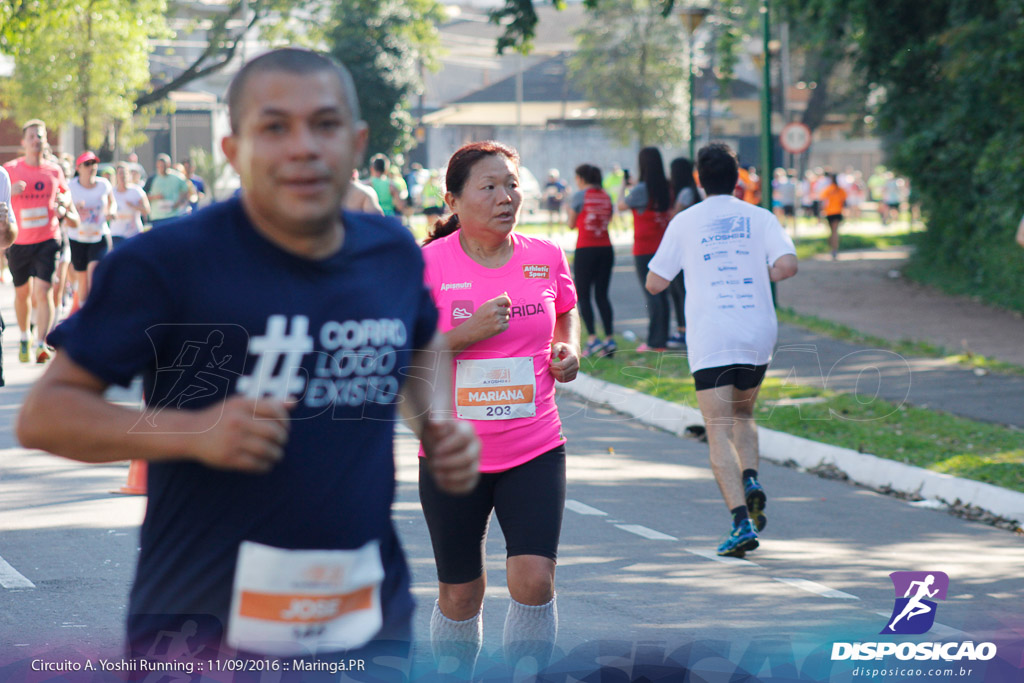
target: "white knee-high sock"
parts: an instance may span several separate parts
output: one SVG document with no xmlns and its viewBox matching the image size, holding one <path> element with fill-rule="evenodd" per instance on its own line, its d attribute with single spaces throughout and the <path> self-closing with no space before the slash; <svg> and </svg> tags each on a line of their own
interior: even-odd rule
<svg viewBox="0 0 1024 683">
<path fill-rule="evenodd" d="M 433 656 L 439 672 L 461 680 L 468 680 L 472 678 L 478 657 L 482 647 L 483 637 L 482 608 L 479 613 L 470 619 L 462 621 L 455 621 L 448 618 L 441 612 L 438 601 L 436 600 L 430 622 L 430 633 Z"/>
<path fill-rule="evenodd" d="M 513 669 L 522 658 L 531 657 L 536 660 L 537 671 L 543 670 L 549 662 L 557 634 L 557 609 L 555 596 L 547 604 L 536 606 L 523 605 L 514 600 L 510 601 L 504 629 L 503 644 L 506 664 Z"/>
</svg>

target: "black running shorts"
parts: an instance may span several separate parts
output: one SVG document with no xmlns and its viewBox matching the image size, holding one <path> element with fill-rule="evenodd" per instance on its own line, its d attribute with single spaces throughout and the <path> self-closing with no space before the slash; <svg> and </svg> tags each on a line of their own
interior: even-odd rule
<svg viewBox="0 0 1024 683">
<path fill-rule="evenodd" d="M 71 260 L 72 268 L 77 272 L 84 272 L 88 269 L 88 265 L 93 262 L 97 262 L 103 258 L 111 249 L 111 241 L 109 236 L 104 236 L 104 238 L 98 242 L 79 242 L 75 240 L 70 240 L 71 252 Z"/>
<path fill-rule="evenodd" d="M 448 495 L 438 489 L 424 459 L 420 458 L 419 490 L 421 502 L 431 538 L 439 580 L 444 583 L 459 584 L 471 582 L 483 576 L 486 539 L 491 512 L 495 511 L 505 539 L 507 556 L 534 555 L 556 560 L 566 493 L 566 448 L 561 445 L 525 463 L 504 472 L 483 473 L 475 490 L 466 496 Z"/>
<path fill-rule="evenodd" d="M 698 370 L 693 373 L 696 390 L 700 391 L 730 385 L 741 391 L 749 390 L 760 385 L 767 370 L 767 365 L 734 364 Z"/>
<path fill-rule="evenodd" d="M 48 283 L 52 282 L 61 246 L 59 239 L 52 239 L 32 244 L 15 244 L 10 246 L 7 251 L 8 265 L 12 275 L 12 280 L 15 287 L 19 287 L 27 283 L 30 277 L 35 277 Z"/>
</svg>

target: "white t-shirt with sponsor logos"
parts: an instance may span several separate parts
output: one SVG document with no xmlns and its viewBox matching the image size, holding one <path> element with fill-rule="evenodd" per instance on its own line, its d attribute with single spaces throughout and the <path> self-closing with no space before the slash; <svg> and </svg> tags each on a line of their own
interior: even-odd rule
<svg viewBox="0 0 1024 683">
<path fill-rule="evenodd" d="M 771 294 L 768 268 L 785 254 L 795 254 L 794 244 L 772 213 L 729 195 L 715 195 L 678 214 L 670 223 L 657 252 L 650 262 L 649 269 L 666 280 L 672 280 L 682 269 L 686 288 L 685 316 L 687 321 L 686 340 L 691 371 L 734 364 L 762 365 L 770 362 L 777 335 L 777 321 Z"/>
<path fill-rule="evenodd" d="M 15 215 L 11 204 L 12 186 L 8 173 L 0 166 L 0 203 L 6 204 L 7 212 L 7 219 L 12 226 L 17 226 Z"/>
<path fill-rule="evenodd" d="M 77 177 L 70 182 L 71 194 L 81 221 L 77 227 L 68 227 L 68 238 L 81 243 L 96 243 L 101 241 L 105 236 L 110 234 L 106 216 L 106 207 L 105 198 L 113 193 L 112 185 L 104 178 L 96 178 L 94 186 L 86 189 L 79 181 Z"/>
<path fill-rule="evenodd" d="M 114 188 L 114 198 L 117 206 L 116 217 L 110 224 L 110 231 L 112 236 L 123 237 L 131 237 L 140 233 L 143 227 L 140 210 L 132 207 L 140 205 L 145 197 L 145 193 L 140 186 L 133 184 L 128 184 L 123 192 Z"/>
</svg>

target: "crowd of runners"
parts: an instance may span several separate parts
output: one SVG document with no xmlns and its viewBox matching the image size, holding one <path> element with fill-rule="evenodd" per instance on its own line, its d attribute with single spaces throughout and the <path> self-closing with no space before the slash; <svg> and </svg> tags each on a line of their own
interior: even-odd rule
<svg viewBox="0 0 1024 683">
<path fill-rule="evenodd" d="M 430 640 L 439 666 L 469 678 L 481 648 L 486 580 L 483 551 L 493 510 L 506 540 L 510 606 L 504 620 L 505 658 L 546 664 L 557 634 L 555 571 L 566 491 L 566 444 L 554 398 L 556 383 L 574 380 L 582 358 L 620 354 L 608 290 L 616 255 L 609 237 L 617 212 L 632 216 L 634 266 L 650 321 L 638 354 L 686 348 L 708 434 L 710 465 L 731 518 L 717 553 L 738 558 L 759 547 L 769 499 L 759 479 L 755 402 L 776 342 L 777 326 L 770 285 L 798 272 L 793 240 L 781 224 L 810 196 L 811 210 L 836 225 L 865 182 L 828 173 L 803 192 L 785 170 L 775 176 L 778 215 L 757 206 L 760 180 L 725 144 L 706 145 L 695 159 L 665 160 L 654 146 L 639 151 L 635 175 L 582 162 L 574 171 L 574 188 L 551 173 L 565 221 L 578 235 L 572 267 L 558 244 L 516 231 L 524 201 L 518 152 L 499 142 L 473 142 L 455 151 L 443 173 L 413 167 L 404 179 L 384 156 L 362 159 L 369 137 L 346 69 L 317 53 L 283 48 L 254 59 L 237 74 L 227 93 L 231 130 L 221 147 L 242 181 L 233 198 L 205 207 L 205 183 L 163 154 L 145 182 L 136 163 L 117 164 L 108 180 L 91 151 L 70 161 L 50 154 L 43 121 L 25 122 L 22 156 L 0 173 L 0 239 L 17 235 L 7 253 L 15 286 L 21 361 L 51 362 L 26 399 L 16 430 L 23 444 L 86 462 L 149 460 L 149 500 L 128 621 L 129 649 L 144 657 L 161 633 L 189 628 L 211 647 L 276 656 L 365 651 L 381 640 L 409 641 L 413 606 L 409 572 L 389 515 L 394 486 L 391 425 L 399 409 L 421 441 L 420 496 L 436 561 L 439 591 L 430 622 Z M 103 398 L 105 389 L 143 376 L 148 419 Z M 77 313 L 58 325 L 65 304 L 59 269 L 67 243 Z M 399 220 L 416 210 L 429 217 L 429 234 L 422 249 Z M 366 160 L 371 172 L 363 183 L 355 170 Z M 315 617 L 294 617 L 313 603 Z M 196 347 L 195 362 L 177 362 Z M 171 382 L 159 370 L 178 370 Z"/>
<path fill-rule="evenodd" d="M 188 160 L 174 166 L 166 153 L 157 156 L 154 173 L 143 181 L 144 170 L 136 161 L 105 165 L 101 171 L 99 157 L 88 149 L 75 158 L 68 154 L 55 154 L 49 143 L 45 121 L 33 118 L 22 125 L 23 156 L 4 164 L 0 184 L 8 195 L 5 205 L 18 234 L 3 256 L 15 289 L 15 309 L 19 331 L 19 362 L 47 363 L 54 351 L 45 342 L 46 335 L 62 320 L 83 304 L 88 296 L 96 266 L 108 252 L 147 229 L 196 210 L 205 197 L 205 185 Z M 3 266 L 0 262 L 0 280 L 3 276 Z"/>
</svg>

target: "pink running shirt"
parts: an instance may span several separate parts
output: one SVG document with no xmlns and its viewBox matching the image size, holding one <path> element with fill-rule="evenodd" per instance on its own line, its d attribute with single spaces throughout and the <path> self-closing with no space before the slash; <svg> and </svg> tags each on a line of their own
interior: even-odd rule
<svg viewBox="0 0 1024 683">
<path fill-rule="evenodd" d="M 576 305 L 577 297 L 566 259 L 560 247 L 549 241 L 512 233 L 514 255 L 503 267 L 491 269 L 478 264 L 463 251 L 458 232 L 424 246 L 425 280 L 439 311 L 439 332 L 446 333 L 470 317 L 477 307 L 506 292 L 512 301 L 510 326 L 505 332 L 472 345 L 455 357 L 452 374 L 457 374 L 460 362 L 464 365 L 480 359 L 501 364 L 505 359 L 524 358 L 532 360 L 535 389 L 533 396 L 536 411 L 533 417 L 502 417 L 508 386 L 502 384 L 504 369 L 488 367 L 485 373 L 493 374 L 495 387 L 474 390 L 456 387 L 456 402 L 477 401 L 479 411 L 494 410 L 498 419 L 472 419 L 482 443 L 480 472 L 500 472 L 524 463 L 564 443 L 555 400 L 555 382 L 549 370 L 556 317 L 569 311 Z"/>
<path fill-rule="evenodd" d="M 68 186 L 61 168 L 55 163 L 43 160 L 38 167 L 29 165 L 23 156 L 4 165 L 10 176 L 12 185 L 23 180 L 27 185 L 22 193 L 12 197 L 12 204 L 20 230 L 14 243 L 20 245 L 37 244 L 56 237 L 58 230 L 58 217 L 56 211 L 56 198 L 58 193 L 68 191 Z"/>
</svg>

